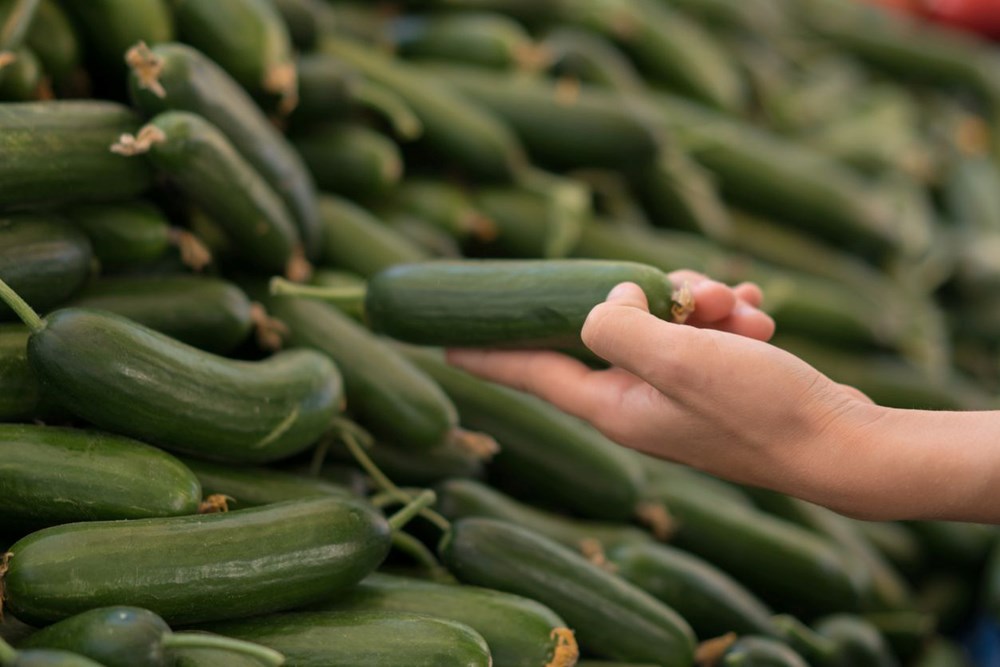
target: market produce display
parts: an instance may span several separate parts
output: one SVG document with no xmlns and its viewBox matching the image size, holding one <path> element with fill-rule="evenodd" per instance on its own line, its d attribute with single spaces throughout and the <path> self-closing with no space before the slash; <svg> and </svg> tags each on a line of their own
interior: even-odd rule
<svg viewBox="0 0 1000 667">
<path fill-rule="evenodd" d="M 830 0 L 0 0 L 0 667 L 230 667 L 302 666 L 487 667 L 975 667 L 967 644 L 987 641 L 1000 625 L 1000 532 L 993 526 L 932 521 L 865 522 L 775 492 L 743 487 L 620 447 L 589 425 L 530 395 L 483 381 L 445 363 L 440 347 L 550 348 L 598 365 L 578 336 L 587 313 L 620 281 L 639 283 L 655 315 L 681 324 L 696 308 L 688 286 L 667 274 L 685 267 L 729 283 L 758 282 L 780 346 L 884 406 L 957 410 L 1000 407 L 1000 46 L 865 4 Z"/>
</svg>

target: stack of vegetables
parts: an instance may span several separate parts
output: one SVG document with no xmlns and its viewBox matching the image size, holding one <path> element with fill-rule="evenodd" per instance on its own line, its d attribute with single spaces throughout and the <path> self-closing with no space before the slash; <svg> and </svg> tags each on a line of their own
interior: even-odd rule
<svg viewBox="0 0 1000 667">
<path fill-rule="evenodd" d="M 1000 55 L 986 43 L 839 0 L 417 0 L 383 3 L 312 0 L 0 0 L 0 666 L 327 665 L 594 667 L 966 665 L 958 640 L 1000 619 L 1000 541 L 991 526 L 938 522 L 862 522 L 780 494 L 742 487 L 630 451 L 536 398 L 482 381 L 448 365 L 435 347 L 449 345 L 577 347 L 581 319 L 619 280 L 639 281 L 663 317 L 682 319 L 691 305 L 665 272 L 688 267 L 729 282 L 758 281 L 780 332 L 774 342 L 885 405 L 942 409 L 992 408 L 1000 380 Z"/>
</svg>

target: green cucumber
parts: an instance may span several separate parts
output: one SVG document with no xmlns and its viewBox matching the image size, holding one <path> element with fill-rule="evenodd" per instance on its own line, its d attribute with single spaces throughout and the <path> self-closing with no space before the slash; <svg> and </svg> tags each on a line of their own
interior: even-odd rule
<svg viewBox="0 0 1000 667">
<path fill-rule="evenodd" d="M 687 623 L 670 608 L 624 580 L 587 561 L 584 557 L 541 535 L 508 523 L 485 518 L 467 518 L 455 522 L 440 543 L 439 551 L 443 564 L 461 581 L 532 598 L 547 606 L 567 621 L 583 651 L 620 660 L 654 660 L 665 667 L 688 667 L 693 663 L 694 635 Z"/>
<path fill-rule="evenodd" d="M 388 209 L 418 218 L 444 231 L 457 240 L 461 241 L 470 238 L 486 241 L 496 236 L 496 227 L 486 214 L 477 207 L 467 192 L 458 185 L 445 181 L 416 177 L 408 178 L 399 184 L 392 194 Z"/>
<path fill-rule="evenodd" d="M 222 649 L 198 648 L 177 648 L 171 651 L 175 660 L 174 667 L 264 667 L 262 662 L 245 654 Z M 191 634 L 197 634 L 202 631 L 192 631 Z"/>
<path fill-rule="evenodd" d="M 127 318 L 197 348 L 221 354 L 232 351 L 249 335 L 253 326 L 250 300 L 236 285 L 220 279 L 189 275 L 105 278 L 92 283 L 71 302 L 73 307 L 108 311 Z"/>
<path fill-rule="evenodd" d="M 405 442 L 396 445 L 376 441 L 366 452 L 378 468 L 395 483 L 410 486 L 427 486 L 449 478 L 485 478 L 486 464 L 490 454 L 465 447 L 455 439 L 450 439 L 444 443 L 430 449 L 421 450 L 406 446 Z M 346 447 L 337 447 L 330 450 L 330 456 L 345 463 L 354 462 L 353 456 Z"/>
<path fill-rule="evenodd" d="M 562 202 L 550 192 L 543 192 L 521 187 L 482 187 L 475 192 L 475 203 L 493 223 L 496 233 L 484 239 L 483 245 L 490 256 L 507 256 L 521 258 L 562 258 L 568 255 L 576 245 L 583 227 L 591 213 L 590 209 Z"/>
<path fill-rule="evenodd" d="M 816 665 L 820 667 L 832 667 L 838 664 L 838 646 L 833 640 L 818 633 L 798 618 L 789 614 L 779 614 L 771 618 L 772 625 L 777 631 L 778 638 L 802 657 L 811 665 Z"/>
<path fill-rule="evenodd" d="M 29 332 L 25 327 L 14 325 L 0 325 L 0 422 L 10 422 L 31 420 L 38 417 L 42 399 L 41 387 L 27 360 L 27 344 Z"/>
<path fill-rule="evenodd" d="M 41 382 L 61 405 L 98 426 L 196 456 L 239 462 L 266 462 L 290 456 L 312 445 L 329 427 L 342 399 L 342 381 L 336 367 L 323 355 L 307 350 L 288 351 L 258 362 L 235 361 L 203 352 L 114 314 L 70 308 L 57 311 L 43 321 L 0 280 L 0 297 L 16 307 L 32 331 L 28 343 L 28 360 Z"/>
<path fill-rule="evenodd" d="M 292 43 L 296 50 L 300 52 L 309 52 L 315 48 L 321 35 L 325 32 L 335 29 L 337 19 L 335 13 L 324 0 L 276 0 L 275 6 L 287 26 Z"/>
<path fill-rule="evenodd" d="M 301 240 L 290 213 L 279 196 L 218 128 L 198 115 L 183 111 L 167 111 L 156 116 L 135 136 L 124 137 L 113 149 L 120 153 L 129 156 L 146 154 L 150 162 L 161 172 L 168 176 L 189 199 L 221 226 L 247 262 L 262 271 L 300 275 L 302 271 Z"/>
<path fill-rule="evenodd" d="M 317 496 L 353 497 L 355 493 L 347 487 L 322 480 L 263 467 L 237 466 L 184 458 L 183 462 L 197 478 L 201 485 L 204 496 L 219 494 L 225 496 L 232 509 L 240 509 Z"/>
<path fill-rule="evenodd" d="M 294 108 L 297 102 L 297 78 L 290 37 L 286 26 L 274 5 L 267 0 L 215 0 L 207 4 L 201 0 L 173 0 L 173 8 L 179 34 L 183 41 L 195 47 L 221 66 L 244 88 L 257 96 L 278 97 L 279 111 L 286 114 Z"/>
<path fill-rule="evenodd" d="M 747 635 L 739 639 L 727 649 L 717 664 L 721 667 L 808 667 L 808 663 L 795 651 L 779 641 L 765 637 Z"/>
<path fill-rule="evenodd" d="M 394 267 L 371 277 L 364 304 L 368 320 L 374 330 L 406 342 L 428 345 L 482 347 L 581 348 L 580 331 L 587 316 L 593 307 L 602 302 L 613 287 L 622 282 L 631 281 L 644 288 L 652 314 L 667 320 L 682 321 L 691 307 L 690 298 L 661 271 L 653 267 L 635 263 L 592 260 L 446 260 Z"/>
<path fill-rule="evenodd" d="M 463 426 L 493 435 L 501 447 L 490 467 L 491 479 L 501 487 L 512 487 L 530 497 L 543 499 L 550 505 L 570 510 L 586 518 L 619 521 L 629 520 L 636 513 L 645 474 L 640 462 L 627 450 L 609 440 L 588 424 L 570 416 L 541 399 L 482 380 L 451 366 L 437 355 L 411 348 L 404 348 L 407 356 L 439 384 L 456 405 Z"/>
<path fill-rule="evenodd" d="M 315 185 L 302 159 L 241 86 L 214 62 L 194 48 L 181 44 L 161 44 L 150 49 L 140 46 L 133 48 L 127 56 L 132 69 L 129 81 L 132 97 L 148 117 L 170 110 L 186 111 L 199 114 L 222 132 L 238 151 L 283 200 L 295 221 L 308 256 L 315 260 L 322 244 L 322 228 L 319 221 Z"/>
<path fill-rule="evenodd" d="M 324 191 L 342 195 L 355 200 L 373 199 L 386 195 L 400 180 L 403 173 L 403 161 L 398 146 L 386 136 L 357 123 L 315 125 L 306 131 L 297 133 L 293 139 L 295 147 L 318 184 Z"/>
<path fill-rule="evenodd" d="M 561 79 L 577 80 L 614 90 L 637 92 L 645 87 L 644 81 L 628 57 L 603 36 L 581 28 L 566 26 L 559 26 L 547 33 L 541 43 L 542 47 L 551 54 L 550 73 Z"/>
<path fill-rule="evenodd" d="M 22 651 L 16 650 L 5 641 L 0 638 L 0 664 L 4 667 L 105 667 L 83 656 L 64 651 L 44 649 L 26 650 Z"/>
<path fill-rule="evenodd" d="M 452 235 L 435 225 L 418 218 L 403 214 L 391 213 L 382 214 L 386 224 L 399 234 L 408 239 L 434 257 L 456 259 L 462 257 L 463 253 L 461 247 Z"/>
<path fill-rule="evenodd" d="M 157 207 L 145 201 L 134 201 L 110 204 L 87 204 L 74 206 L 64 210 L 63 214 L 90 239 L 95 255 L 101 265 L 102 272 L 144 265 L 161 258 L 166 254 L 172 242 L 173 233 L 166 215 Z"/>
<path fill-rule="evenodd" d="M 848 519 L 867 540 L 874 547 L 880 552 L 887 561 L 891 563 L 900 571 L 912 579 L 924 570 L 925 555 L 916 537 L 900 523 L 884 521 L 869 521 Z"/>
<path fill-rule="evenodd" d="M 9 549 L 5 579 L 5 607 L 27 622 L 48 623 L 103 605 L 120 604 L 139 606 L 159 614 L 172 625 L 242 617 L 287 609 L 326 599 L 363 578 L 385 558 L 390 546 L 389 524 L 375 509 L 363 502 L 322 496 L 226 513 L 121 521 L 76 523 L 44 529 L 17 542 Z"/>
<path fill-rule="evenodd" d="M 0 69 L 0 101 L 7 102 L 28 102 L 37 100 L 50 99 L 53 95 L 49 83 L 45 78 L 42 64 L 32 50 L 22 47 L 13 52 L 13 61 Z"/>
<path fill-rule="evenodd" d="M 491 663 L 490 651 L 483 637 L 464 624 L 423 615 L 394 612 L 307 612 L 289 613 L 212 625 L 207 629 L 224 635 L 257 642 L 279 651 L 287 657 L 288 664 L 309 667 L 336 665 L 340 667 L 365 667 L 382 662 L 388 665 L 406 665 L 410 667 L 488 667 Z"/>
<path fill-rule="evenodd" d="M 449 61 L 499 70 L 535 70 L 544 66 L 547 60 L 545 52 L 537 46 L 526 29 L 512 18 L 496 13 L 474 12 L 403 16 L 392 21 L 387 28 L 389 38 L 399 55 L 407 59 Z"/>
<path fill-rule="evenodd" d="M 927 647 L 913 664 L 917 667 L 973 667 L 965 650 L 956 642 L 943 637 L 938 637 L 931 643 Z"/>
<path fill-rule="evenodd" d="M 621 548 L 627 550 L 627 544 L 651 542 L 652 537 L 649 533 L 628 525 L 581 520 L 544 511 L 518 501 L 484 484 L 468 479 L 449 479 L 435 486 L 438 502 L 435 509 L 450 520 L 476 516 L 503 520 L 542 534 L 568 547 L 585 553 L 596 546 L 604 551 Z"/>
<path fill-rule="evenodd" d="M 0 148 L 6 157 L 0 165 L 0 208 L 42 206 L 85 201 L 109 201 L 133 198 L 143 193 L 151 184 L 151 172 L 147 166 L 112 153 L 108 148 L 124 133 L 136 132 L 140 120 L 131 110 L 117 103 L 93 100 L 13 103 L 0 105 Z"/>
<path fill-rule="evenodd" d="M 736 580 L 702 559 L 670 546 L 648 542 L 634 542 L 614 546 L 607 551 L 607 558 L 617 574 L 676 610 L 689 623 L 699 638 L 711 638 L 731 632 L 777 636 L 777 631 L 770 619 L 772 612 L 752 593 Z"/>
<path fill-rule="evenodd" d="M 73 77 L 79 77 L 81 73 L 82 48 L 74 26 L 60 5 L 54 0 L 42 0 L 38 7 L 33 21 L 26 38 L 26 43 L 39 58 L 47 75 L 51 77 L 55 88 L 60 91 L 73 89 Z"/>
<path fill-rule="evenodd" d="M 75 19 L 85 38 L 87 50 L 95 56 L 103 70 L 113 72 L 119 77 L 125 70 L 124 56 L 127 50 L 139 41 L 154 45 L 174 39 L 174 17 L 168 0 L 93 0 L 86 2 L 70 2 L 61 4 Z"/>
<path fill-rule="evenodd" d="M 885 639 L 873 624 L 861 617 L 843 614 L 824 617 L 815 621 L 813 626 L 817 633 L 832 640 L 836 645 L 840 664 L 846 667 L 895 667 L 899 664 Z"/>
<path fill-rule="evenodd" d="M 485 588 L 437 583 L 410 578 L 376 573 L 371 575 L 349 591 L 328 602 L 322 603 L 315 608 L 328 611 L 366 612 L 370 611 L 403 612 L 421 614 L 466 624 L 482 635 L 489 645 L 494 667 L 569 667 L 577 655 L 577 646 L 572 634 L 558 615 L 534 600 Z"/>
<path fill-rule="evenodd" d="M 263 646 L 202 633 L 174 633 L 163 619 L 149 610 L 126 606 L 113 606 L 96 608 L 62 620 L 35 633 L 20 645 L 24 647 L 69 650 L 101 662 L 106 667 L 166 667 L 174 664 L 173 649 L 180 647 L 203 647 L 225 649 L 258 659 L 261 665 L 276 667 L 285 661 L 280 654 Z"/>
<path fill-rule="evenodd" d="M 935 564 L 960 571 L 978 569 L 985 563 L 992 548 L 998 537 L 998 529 L 995 525 L 960 522 L 932 521 L 910 521 L 903 523 L 917 538 L 928 557 Z"/>
<path fill-rule="evenodd" d="M 362 295 L 366 287 L 366 280 L 360 275 L 350 271 L 319 268 L 313 272 L 310 282 L 312 286 L 342 289 Z M 359 298 L 349 302 L 342 302 L 333 304 L 356 321 L 363 321 L 364 316 L 363 309 L 363 298 Z"/>
<path fill-rule="evenodd" d="M 0 278 L 20 293 L 34 309 L 45 311 L 66 301 L 82 288 L 91 271 L 92 247 L 86 236 L 58 217 L 51 215 L 18 214 L 0 218 Z M 15 317 L 13 311 L 7 306 L 0 303 L 0 320 L 9 320 Z"/>
<path fill-rule="evenodd" d="M 5 509 L 0 526 L 7 528 L 35 528 L 79 521 L 126 519 L 194 514 L 198 511 L 202 496 L 202 489 L 195 475 L 174 457 L 158 449 L 131 439 L 95 431 L 28 425 L 0 424 L 0 494 L 4 497 Z"/>
</svg>

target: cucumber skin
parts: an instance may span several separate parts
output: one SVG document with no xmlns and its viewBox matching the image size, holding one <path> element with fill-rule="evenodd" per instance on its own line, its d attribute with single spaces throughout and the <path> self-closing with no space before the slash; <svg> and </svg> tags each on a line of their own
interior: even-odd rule
<svg viewBox="0 0 1000 667">
<path fill-rule="evenodd" d="M 554 612 L 535 600 L 480 587 L 437 583 L 405 577 L 374 573 L 355 587 L 334 599 L 316 606 L 315 610 L 334 611 L 379 611 L 424 614 L 469 625 L 486 640 L 493 658 L 493 667 L 543 667 L 551 662 L 556 642 L 552 636 L 552 630 L 566 627 L 565 622 Z"/>
<path fill-rule="evenodd" d="M 605 300 L 609 291 L 621 282 L 632 281 L 642 287 L 649 300 L 650 312 L 670 321 L 674 286 L 664 272 L 644 264 L 596 260 L 444 260 L 393 267 L 370 278 L 365 304 L 368 320 L 374 330 L 407 342 L 425 345 L 474 347 L 583 348 L 580 332 L 591 309 Z"/>
<path fill-rule="evenodd" d="M 140 41 L 152 44 L 171 40 L 174 36 L 174 23 L 172 13 L 167 0 L 88 0 L 88 2 L 64 2 L 60 5 L 71 12 L 87 37 L 87 46 L 96 52 L 102 65 L 117 73 L 124 71 L 123 58 L 126 50 Z"/>
<path fill-rule="evenodd" d="M 182 462 L 192 471 L 202 485 L 203 495 L 220 494 L 228 496 L 231 509 L 240 509 L 317 496 L 354 497 L 354 493 L 346 487 L 318 479 L 261 467 L 235 466 L 184 458 Z"/>
<path fill-rule="evenodd" d="M 573 628 L 582 651 L 620 660 L 655 660 L 664 667 L 689 667 L 693 664 L 695 636 L 687 623 L 670 608 L 624 580 L 587 561 L 584 557 L 543 536 L 509 523 L 490 519 L 470 518 L 456 521 L 437 547 L 442 563 L 461 581 L 532 598 L 549 607 Z"/>
<path fill-rule="evenodd" d="M 64 651 L 41 649 L 21 651 L 9 667 L 106 667 L 85 657 Z"/>
<path fill-rule="evenodd" d="M 809 667 L 805 660 L 793 650 L 779 641 L 768 638 L 751 635 L 747 635 L 740 638 L 724 653 L 719 663 L 720 667 Z"/>
<path fill-rule="evenodd" d="M 384 135 L 358 123 L 345 123 L 316 127 L 295 136 L 293 143 L 318 184 L 324 191 L 339 194 L 356 201 L 376 200 L 387 195 L 400 181 L 403 175 L 404 165 L 400 150 L 396 143 Z"/>
<path fill-rule="evenodd" d="M 442 619 L 413 614 L 382 612 L 299 612 L 206 626 L 212 632 L 259 643 L 281 652 L 288 660 L 287 664 L 302 667 L 324 667 L 330 665 L 341 667 L 366 667 L 378 663 L 411 667 L 489 667 L 491 663 L 489 648 L 481 636 L 466 625 Z"/>
<path fill-rule="evenodd" d="M 170 247 L 170 225 L 165 215 L 156 206 L 144 201 L 138 201 L 109 204 L 84 204 L 71 207 L 63 211 L 64 215 L 89 238 L 96 258 L 100 261 L 102 271 L 139 266 L 152 262 L 164 256 Z"/>
<path fill-rule="evenodd" d="M 112 520 L 195 514 L 202 499 L 201 486 L 193 473 L 174 457 L 158 449 L 127 438 L 94 431 L 29 425 L 0 424 L 0 460 L 5 461 L 0 471 L 0 494 L 4 499 L 4 512 L 0 520 L 0 527 L 35 528 L 79 521 Z"/>
<path fill-rule="evenodd" d="M 176 662 L 173 667 L 261 667 L 262 663 L 254 657 L 243 654 L 221 649 L 183 648 L 172 649 L 172 654 Z"/>
<path fill-rule="evenodd" d="M 234 361 L 200 351 L 121 317 L 103 312 L 66 308 L 49 315 L 45 328 L 28 339 L 28 359 L 47 392 L 70 412 L 104 428 L 185 454 L 237 463 L 268 462 L 293 455 L 313 444 L 327 429 L 342 400 L 342 383 L 336 367 L 321 354 L 306 350 L 283 352 L 259 362 Z"/>
<path fill-rule="evenodd" d="M 284 610 L 326 599 L 363 578 L 383 561 L 390 548 L 390 530 L 385 518 L 372 507 L 360 501 L 326 497 L 305 499 L 227 513 L 113 522 L 88 522 L 51 527 L 34 533 L 11 545 L 9 568 L 5 578 L 7 608 L 20 619 L 39 626 L 100 606 L 129 604 L 151 610 L 173 625 L 243 617 Z"/>
<path fill-rule="evenodd" d="M 28 329 L 17 325 L 0 325 L 0 422 L 12 422 L 37 418 L 41 405 L 42 398 L 40 385 L 27 360 Z"/>
</svg>

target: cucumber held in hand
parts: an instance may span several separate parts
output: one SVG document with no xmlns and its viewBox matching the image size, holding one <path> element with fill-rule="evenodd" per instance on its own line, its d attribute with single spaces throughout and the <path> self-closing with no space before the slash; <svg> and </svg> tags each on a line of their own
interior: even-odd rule
<svg viewBox="0 0 1000 667">
<path fill-rule="evenodd" d="M 461 260 L 431 262 L 393 267 L 378 274 L 369 281 L 365 305 L 367 316 L 373 329 L 398 339 L 419 344 L 443 346 L 577 348 L 581 346 L 580 331 L 591 309 L 603 301 L 614 286 L 625 281 L 635 282 L 645 291 L 652 314 L 667 320 L 682 322 L 693 309 L 693 300 L 686 286 L 675 286 L 667 275 L 653 267 L 637 263 L 599 260 Z"/>
</svg>

